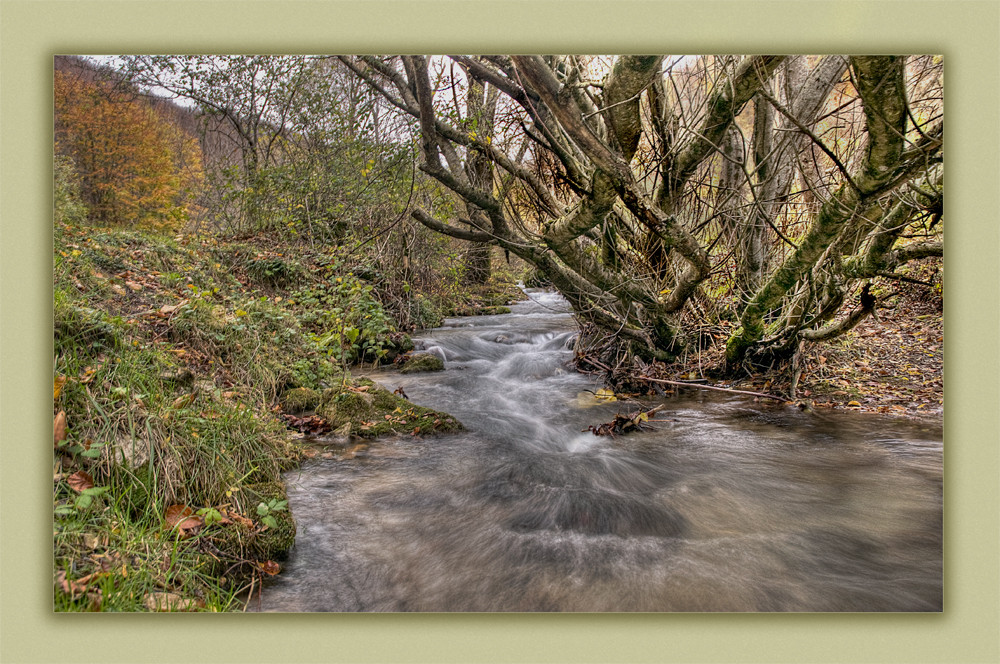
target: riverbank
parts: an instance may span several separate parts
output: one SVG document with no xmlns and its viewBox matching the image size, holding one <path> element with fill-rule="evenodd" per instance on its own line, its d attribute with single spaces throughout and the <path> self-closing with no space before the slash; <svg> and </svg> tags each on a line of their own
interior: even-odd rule
<svg viewBox="0 0 1000 664">
<path fill-rule="evenodd" d="M 944 344 L 943 300 L 939 292 L 915 285 L 905 285 L 880 302 L 875 317 L 868 317 L 841 337 L 825 342 L 805 345 L 799 360 L 797 385 L 792 395 L 792 367 L 785 366 L 734 379 L 720 380 L 711 376 L 711 367 L 722 366 L 724 348 L 718 343 L 685 355 L 678 363 L 657 366 L 650 372 L 658 377 L 675 380 L 707 380 L 713 385 L 786 397 L 804 406 L 825 409 L 842 409 L 941 422 L 944 408 L 943 364 Z M 717 340 L 726 338 L 730 328 L 725 326 L 713 331 Z"/>
<path fill-rule="evenodd" d="M 388 362 L 407 348 L 410 329 L 438 324 L 444 316 L 495 310 L 520 291 L 504 276 L 463 297 L 451 298 L 445 289 L 391 293 L 381 277 L 334 250 L 316 251 L 251 239 L 235 244 L 210 237 L 171 237 L 134 231 L 77 228 L 57 223 L 54 234 L 54 438 L 53 475 L 54 605 L 58 611 L 227 611 L 241 608 L 240 597 L 259 588 L 263 579 L 280 571 L 280 558 L 294 540 L 296 529 L 280 474 L 313 453 L 299 443 L 284 408 L 286 395 L 299 389 L 329 394 L 325 410 L 346 409 L 351 396 L 369 421 L 389 419 L 397 430 L 405 419 L 389 414 L 403 402 L 395 395 L 368 395 L 369 386 L 350 377 L 353 366 Z M 451 417 L 422 413 L 427 433 L 453 426 Z"/>
</svg>

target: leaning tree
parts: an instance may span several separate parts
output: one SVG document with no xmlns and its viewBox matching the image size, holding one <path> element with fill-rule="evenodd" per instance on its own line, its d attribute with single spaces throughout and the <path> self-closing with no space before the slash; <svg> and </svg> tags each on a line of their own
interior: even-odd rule
<svg viewBox="0 0 1000 664">
<path fill-rule="evenodd" d="M 494 244 L 530 263 L 569 300 L 577 314 L 605 336 L 645 358 L 675 358 L 704 319 L 730 322 L 724 355 L 727 368 L 791 357 L 804 341 L 827 340 L 845 332 L 874 310 L 871 280 L 898 278 L 897 269 L 916 259 L 944 255 L 940 224 L 943 194 L 941 58 L 928 56 L 727 56 L 683 57 L 631 55 L 611 58 L 574 56 L 365 56 L 340 58 L 350 69 L 411 120 L 419 138 L 422 170 L 459 196 L 467 213 L 441 219 L 418 207 L 411 215 L 430 229 L 471 243 Z M 468 104 L 454 91 L 472 85 Z M 496 104 L 471 103 L 494 95 Z"/>
</svg>

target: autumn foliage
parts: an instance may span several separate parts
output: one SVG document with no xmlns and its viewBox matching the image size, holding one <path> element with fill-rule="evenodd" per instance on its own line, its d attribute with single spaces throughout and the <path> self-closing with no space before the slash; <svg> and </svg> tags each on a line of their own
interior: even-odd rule
<svg viewBox="0 0 1000 664">
<path fill-rule="evenodd" d="M 197 140 L 161 115 L 151 104 L 114 88 L 111 84 L 56 70 L 54 84 L 54 109 L 56 152 L 72 158 L 80 185 L 80 194 L 88 209 L 90 222 L 105 225 L 141 226 L 164 229 L 177 228 L 195 212 L 194 200 L 203 179 L 201 151 Z"/>
</svg>

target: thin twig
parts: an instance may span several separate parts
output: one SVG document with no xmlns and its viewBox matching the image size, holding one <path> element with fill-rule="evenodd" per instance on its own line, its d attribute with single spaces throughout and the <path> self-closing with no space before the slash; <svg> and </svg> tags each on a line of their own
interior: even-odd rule
<svg viewBox="0 0 1000 664">
<path fill-rule="evenodd" d="M 791 403 L 790 399 L 780 396 L 729 388 L 725 388 L 709 385 L 662 379 L 657 379 L 646 377 L 639 377 L 640 379 L 648 382 L 666 384 L 677 386 L 734 393 L 765 398 Z"/>
</svg>

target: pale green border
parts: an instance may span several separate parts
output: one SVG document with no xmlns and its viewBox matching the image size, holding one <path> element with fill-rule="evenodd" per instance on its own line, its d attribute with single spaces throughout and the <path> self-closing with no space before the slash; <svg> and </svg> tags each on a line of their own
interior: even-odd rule
<svg viewBox="0 0 1000 664">
<path fill-rule="evenodd" d="M 998 594 L 998 429 L 998 218 L 998 15 L 997 2 L 841 1 L 836 2 L 695 0 L 682 2 L 437 0 L 325 2 L 292 0 L 205 2 L 0 0 L 0 159 L 0 288 L 0 428 L 0 528 L 0 662 L 17 662 L 542 661 L 555 662 L 736 661 L 785 662 L 1000 662 Z M 946 595 L 943 615 L 446 615 L 130 616 L 52 615 L 51 610 L 49 480 L 51 244 L 49 201 L 51 54 L 60 53 L 183 52 L 597 52 L 925 52 L 946 54 L 948 197 L 946 492 Z"/>
</svg>

